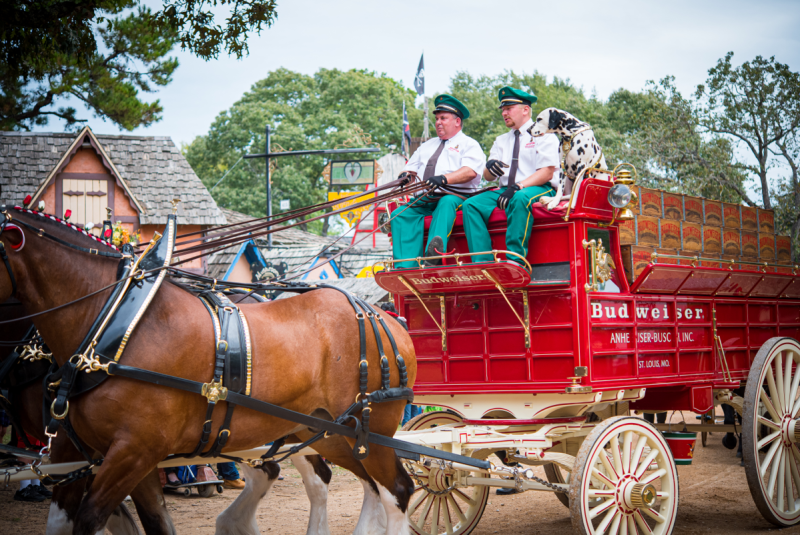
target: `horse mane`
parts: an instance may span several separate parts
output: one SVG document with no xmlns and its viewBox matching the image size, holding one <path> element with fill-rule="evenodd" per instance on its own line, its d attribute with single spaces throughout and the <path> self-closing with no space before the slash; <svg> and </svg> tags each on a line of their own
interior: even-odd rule
<svg viewBox="0 0 800 535">
<path fill-rule="evenodd" d="M 74 224 L 46 213 L 28 209 L 18 206 L 14 206 L 15 210 L 21 213 L 36 216 L 36 223 L 44 223 L 43 227 L 48 227 L 52 230 L 57 229 L 69 229 L 77 237 L 79 241 L 78 245 L 87 246 L 92 246 L 97 249 L 97 244 L 101 244 L 119 253 L 120 249 L 112 244 L 101 239 Z M 86 242 L 91 239 L 91 243 Z"/>
</svg>

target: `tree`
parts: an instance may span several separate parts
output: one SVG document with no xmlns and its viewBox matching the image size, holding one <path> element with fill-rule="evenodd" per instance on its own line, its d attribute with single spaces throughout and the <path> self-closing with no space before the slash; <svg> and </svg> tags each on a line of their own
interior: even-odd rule
<svg viewBox="0 0 800 535">
<path fill-rule="evenodd" d="M 710 70 L 706 84 L 697 86 L 696 97 L 700 102 L 701 123 L 709 132 L 725 136 L 744 146 L 756 160 L 756 165 L 747 165 L 746 169 L 757 176 L 760 184 L 764 208 L 772 208 L 767 174 L 770 167 L 770 154 L 779 154 L 792 161 L 790 156 L 780 149 L 780 145 L 797 136 L 800 129 L 800 74 L 791 71 L 787 65 L 776 62 L 774 56 L 767 59 L 760 56 L 735 68 L 731 62 L 734 53 L 730 52 Z"/>
<path fill-rule="evenodd" d="M 256 84 L 235 104 L 216 118 L 207 135 L 198 137 L 184 149 L 185 156 L 219 205 L 254 216 L 264 216 L 266 203 L 265 168 L 262 161 L 240 159 L 246 153 L 263 153 L 265 145 L 265 125 L 271 126 L 272 151 L 333 148 L 372 145 L 387 153 L 392 146 L 400 147 L 403 99 L 408 104 L 414 102 L 414 93 L 387 76 L 364 70 L 345 71 L 322 69 L 311 77 L 285 69 L 277 69 Z M 325 161 L 321 156 L 274 158 L 272 175 L 273 213 L 277 213 L 280 199 L 289 199 L 293 209 L 325 201 L 328 188 L 321 176 Z M 412 129 L 420 131 L 422 112 L 412 107 L 408 109 Z M 311 227 L 314 231 L 327 233 L 328 220 Z M 214 188 L 214 184 L 224 175 L 224 181 Z"/>
<path fill-rule="evenodd" d="M 84 120 L 76 117 L 76 109 L 69 107 L 56 107 L 61 99 L 71 96 L 81 101 L 98 116 L 108 119 L 129 131 L 138 126 L 146 126 L 160 119 L 162 108 L 158 102 L 148 103 L 139 98 L 139 92 L 153 92 L 156 86 L 168 85 L 178 61 L 166 56 L 178 41 L 184 48 L 204 59 L 216 58 L 222 49 L 239 57 L 247 53 L 247 34 L 271 25 L 276 15 L 274 0 L 166 0 L 162 10 L 154 13 L 136 0 L 8 0 L 0 4 L 0 128 L 17 130 L 45 124 L 52 115 L 64 119 L 67 129 Z M 208 7 L 227 7 L 230 13 L 224 26 L 218 25 Z"/>
</svg>

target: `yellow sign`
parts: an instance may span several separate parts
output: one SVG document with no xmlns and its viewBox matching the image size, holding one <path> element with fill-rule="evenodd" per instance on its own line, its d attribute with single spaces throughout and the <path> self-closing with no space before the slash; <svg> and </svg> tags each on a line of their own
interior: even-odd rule
<svg viewBox="0 0 800 535">
<path fill-rule="evenodd" d="M 357 278 L 374 278 L 375 273 L 386 270 L 384 266 L 366 266 L 358 273 Z"/>
<path fill-rule="evenodd" d="M 344 201 L 333 206 L 332 208 L 334 211 L 339 210 L 366 200 L 369 198 L 374 196 L 374 194 L 367 195 L 363 195 L 363 192 L 328 192 L 328 200 L 331 201 L 340 199 L 344 199 L 358 195 L 362 195 L 361 197 Z M 338 214 L 341 217 L 347 222 L 349 226 L 352 226 L 356 220 L 360 218 L 361 213 L 368 209 L 371 205 L 367 205 L 360 207 L 356 207 L 351 210 L 346 210 Z"/>
</svg>

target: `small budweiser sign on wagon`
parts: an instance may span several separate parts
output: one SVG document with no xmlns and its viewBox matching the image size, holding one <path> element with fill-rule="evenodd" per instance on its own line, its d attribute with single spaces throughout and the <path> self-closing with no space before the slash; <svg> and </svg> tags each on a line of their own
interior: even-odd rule
<svg viewBox="0 0 800 535">
<path fill-rule="evenodd" d="M 741 232 L 741 256 L 749 258 L 758 258 L 759 254 L 759 242 L 757 233 L 749 232 Z"/>
<path fill-rule="evenodd" d="M 682 195 L 664 192 L 663 197 L 664 216 L 666 219 L 679 220 L 683 220 L 683 202 Z"/>
<path fill-rule="evenodd" d="M 716 226 L 721 227 L 723 222 L 722 215 L 722 204 L 718 201 L 712 201 L 704 198 L 704 204 L 705 224 L 711 226 Z"/>
<path fill-rule="evenodd" d="M 661 191 L 640 187 L 641 211 L 643 216 L 661 217 L 662 213 L 662 196 Z"/>
<path fill-rule="evenodd" d="M 754 207 L 741 206 L 741 226 L 742 230 L 754 232 L 758 232 L 758 226 L 757 209 Z"/>
<path fill-rule="evenodd" d="M 741 217 L 739 209 L 739 205 L 735 204 L 727 203 L 723 203 L 723 215 L 724 227 L 733 228 L 737 229 L 741 228 Z"/>
<path fill-rule="evenodd" d="M 721 254 L 722 250 L 722 236 L 721 227 L 703 226 L 703 251 L 707 253 Z"/>
<path fill-rule="evenodd" d="M 683 249 L 691 251 L 702 251 L 702 225 L 696 223 L 683 222 Z"/>
<path fill-rule="evenodd" d="M 738 256 L 741 254 L 741 246 L 740 244 L 741 240 L 740 231 L 726 228 L 722 230 L 723 244 L 723 254 Z"/>
<path fill-rule="evenodd" d="M 637 245 L 651 245 L 655 247 L 659 247 L 659 219 L 655 217 L 643 216 L 637 216 L 636 220 L 637 224 Z"/>
<path fill-rule="evenodd" d="M 703 198 L 684 195 L 684 204 L 685 220 L 689 222 L 700 223 L 704 223 L 703 212 Z"/>
<path fill-rule="evenodd" d="M 660 226 L 661 246 L 670 249 L 679 249 L 681 246 L 681 222 L 668 219 L 661 219 Z"/>
</svg>

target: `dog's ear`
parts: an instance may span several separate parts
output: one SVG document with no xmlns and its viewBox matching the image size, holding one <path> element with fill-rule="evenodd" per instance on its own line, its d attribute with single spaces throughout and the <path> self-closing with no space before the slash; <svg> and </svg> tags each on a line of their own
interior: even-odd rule
<svg viewBox="0 0 800 535">
<path fill-rule="evenodd" d="M 548 130 L 556 130 L 561 122 L 565 116 L 557 110 L 555 108 L 550 112 Z"/>
</svg>

